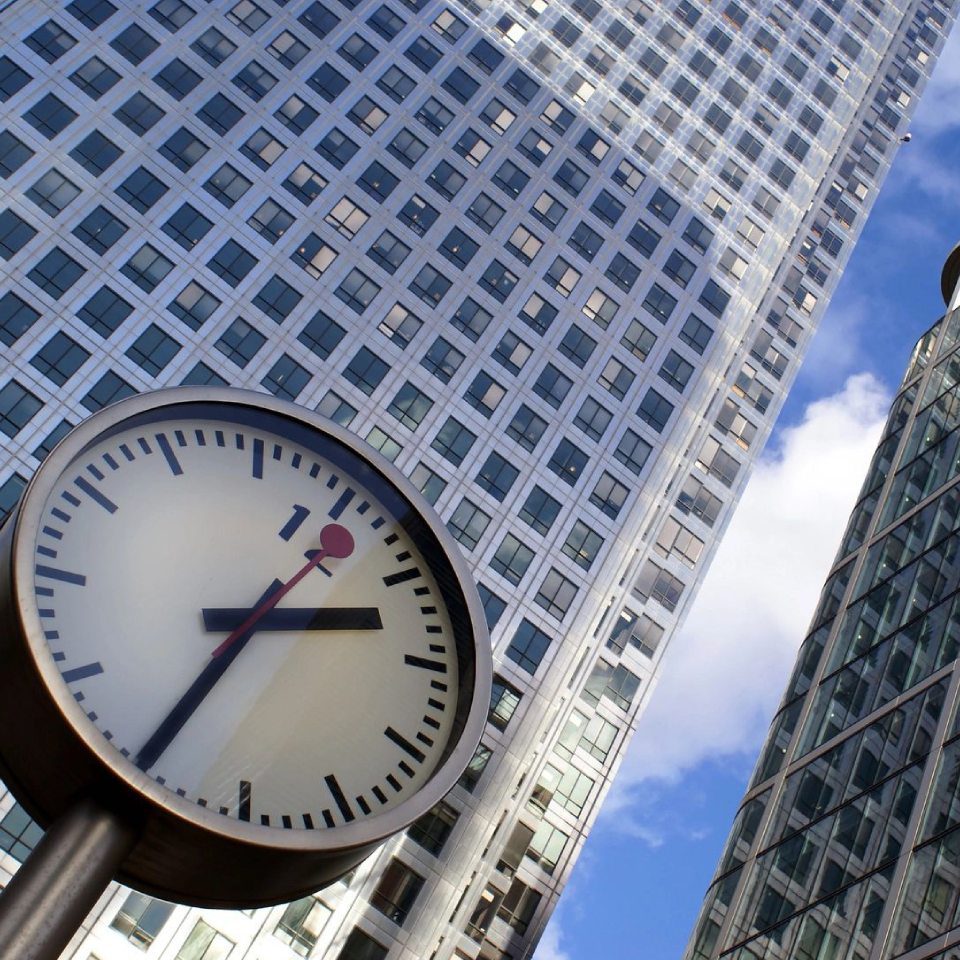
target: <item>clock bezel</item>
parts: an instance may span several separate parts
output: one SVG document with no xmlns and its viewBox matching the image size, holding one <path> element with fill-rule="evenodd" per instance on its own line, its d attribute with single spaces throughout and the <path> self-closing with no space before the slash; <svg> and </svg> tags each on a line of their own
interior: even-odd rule
<svg viewBox="0 0 960 960">
<path fill-rule="evenodd" d="M 0 773 L 29 813 L 45 828 L 80 798 L 91 796 L 140 828 L 141 837 L 117 878 L 150 894 L 207 906 L 259 906 L 300 897 L 343 874 L 383 841 L 407 827 L 451 790 L 472 756 L 485 724 L 492 673 L 492 661 L 486 623 L 472 574 L 450 533 L 408 479 L 394 466 L 345 429 L 301 407 L 267 395 L 228 387 L 172 388 L 131 397 L 95 413 L 64 438 L 41 465 L 0 535 L 0 674 L 6 687 L 0 699 Z M 35 549 L 47 500 L 62 475 L 88 447 L 130 424 L 166 420 L 179 408 L 187 415 L 204 407 L 255 430 L 257 417 L 284 422 L 309 449 L 311 436 L 344 452 L 344 460 L 371 472 L 376 482 L 371 492 L 383 502 L 385 490 L 409 511 L 409 520 L 396 516 L 421 551 L 448 608 L 457 648 L 461 687 L 458 699 L 458 725 L 429 779 L 411 795 L 386 811 L 333 827 L 291 829 L 246 822 L 206 809 L 162 786 L 109 743 L 73 698 L 52 658 L 41 627 L 34 587 Z M 341 463 L 355 483 L 369 487 L 372 481 Z"/>
</svg>

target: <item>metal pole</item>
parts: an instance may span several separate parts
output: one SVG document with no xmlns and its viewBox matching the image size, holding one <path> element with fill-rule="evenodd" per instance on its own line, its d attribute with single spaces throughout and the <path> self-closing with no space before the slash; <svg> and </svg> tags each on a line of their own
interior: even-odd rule
<svg viewBox="0 0 960 960">
<path fill-rule="evenodd" d="M 81 801 L 55 821 L 0 895 L 0 960 L 57 960 L 117 871 L 137 840 L 137 831 L 114 814 L 91 801 Z"/>
</svg>

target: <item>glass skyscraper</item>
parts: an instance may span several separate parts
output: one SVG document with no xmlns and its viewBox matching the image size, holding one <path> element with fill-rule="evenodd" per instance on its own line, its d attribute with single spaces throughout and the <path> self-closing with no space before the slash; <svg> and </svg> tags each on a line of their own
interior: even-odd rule
<svg viewBox="0 0 960 960">
<path fill-rule="evenodd" d="M 960 436 L 960 246 L 944 266 L 942 287 L 948 311 L 917 343 L 771 731 L 735 823 L 688 952 L 688 958 L 832 960 L 956 960 L 960 955 L 960 717 L 958 706 L 960 635 L 960 502 L 958 440 Z"/>
<path fill-rule="evenodd" d="M 103 899 L 73 957 L 252 958 L 515 958 L 531 955 L 634 730 L 665 646 L 688 605 L 857 237 L 954 18 L 948 0 L 622 0 L 130 0 L 6 0 L 0 57 L 0 335 L 5 363 L 0 374 L 1 506 L 9 510 L 31 472 L 69 426 L 117 397 L 167 384 L 229 383 L 262 389 L 313 408 L 349 427 L 409 475 L 441 514 L 473 566 L 491 628 L 497 672 L 486 735 L 460 784 L 437 809 L 334 887 L 287 908 L 232 914 L 173 908 L 118 889 Z M 9 795 L 0 804 L 0 870 L 13 871 L 37 832 Z"/>
</svg>

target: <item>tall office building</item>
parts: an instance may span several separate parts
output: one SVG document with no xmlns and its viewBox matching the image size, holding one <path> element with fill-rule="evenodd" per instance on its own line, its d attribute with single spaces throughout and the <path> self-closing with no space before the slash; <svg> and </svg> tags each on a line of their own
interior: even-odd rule
<svg viewBox="0 0 960 960">
<path fill-rule="evenodd" d="M 735 823 L 687 954 L 689 958 L 828 960 L 956 960 L 960 955 L 960 669 L 960 556 L 960 456 L 960 246 L 944 266 L 942 288 L 948 311 L 917 343 L 765 747 Z"/>
<path fill-rule="evenodd" d="M 10 0 L 3 4 L 0 253 L 2 487 L 6 509 L 56 439 L 89 412 L 131 392 L 169 384 L 231 383 L 263 389 L 316 409 L 354 430 L 413 479 L 448 524 L 474 569 L 491 627 L 497 674 L 486 735 L 461 783 L 440 806 L 336 887 L 286 908 L 230 915 L 174 909 L 119 890 L 105 898 L 73 956 L 187 958 L 325 956 L 347 960 L 529 957 L 562 888 L 648 696 L 662 651 L 691 597 L 891 161 L 953 18 L 947 0 L 665 0 L 287 0 Z M 9 796 L 0 808 L 0 843 L 16 860 L 36 832 Z"/>
</svg>

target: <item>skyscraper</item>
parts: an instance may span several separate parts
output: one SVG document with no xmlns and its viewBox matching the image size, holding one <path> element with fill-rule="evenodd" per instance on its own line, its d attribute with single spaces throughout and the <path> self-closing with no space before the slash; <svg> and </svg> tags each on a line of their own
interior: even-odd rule
<svg viewBox="0 0 960 960">
<path fill-rule="evenodd" d="M 496 0 L 188 0 L 19 2 L 5 4 L 0 166 L 5 192 L 0 218 L 0 333 L 8 363 L 0 385 L 4 508 L 59 436 L 87 413 L 133 391 L 182 382 L 244 384 L 296 400 L 349 426 L 413 479 L 447 522 L 473 566 L 490 622 L 498 672 L 486 735 L 462 782 L 441 806 L 321 898 L 244 917 L 176 910 L 121 891 L 111 895 L 77 957 L 168 956 L 278 956 L 489 958 L 529 956 L 615 773 L 668 640 L 689 601 L 881 184 L 954 16 L 944 0 L 810 0 L 697 2 Z M 0 808 L 0 846 L 22 855 L 35 831 L 9 796 Z"/>
<path fill-rule="evenodd" d="M 960 878 L 958 854 L 960 747 L 957 700 L 960 639 L 958 460 L 958 391 L 960 387 L 960 246 L 950 254 L 941 277 L 947 312 L 917 343 L 767 741 L 711 887 L 688 952 L 690 958 L 851 958 L 953 960 L 960 955 Z"/>
</svg>

